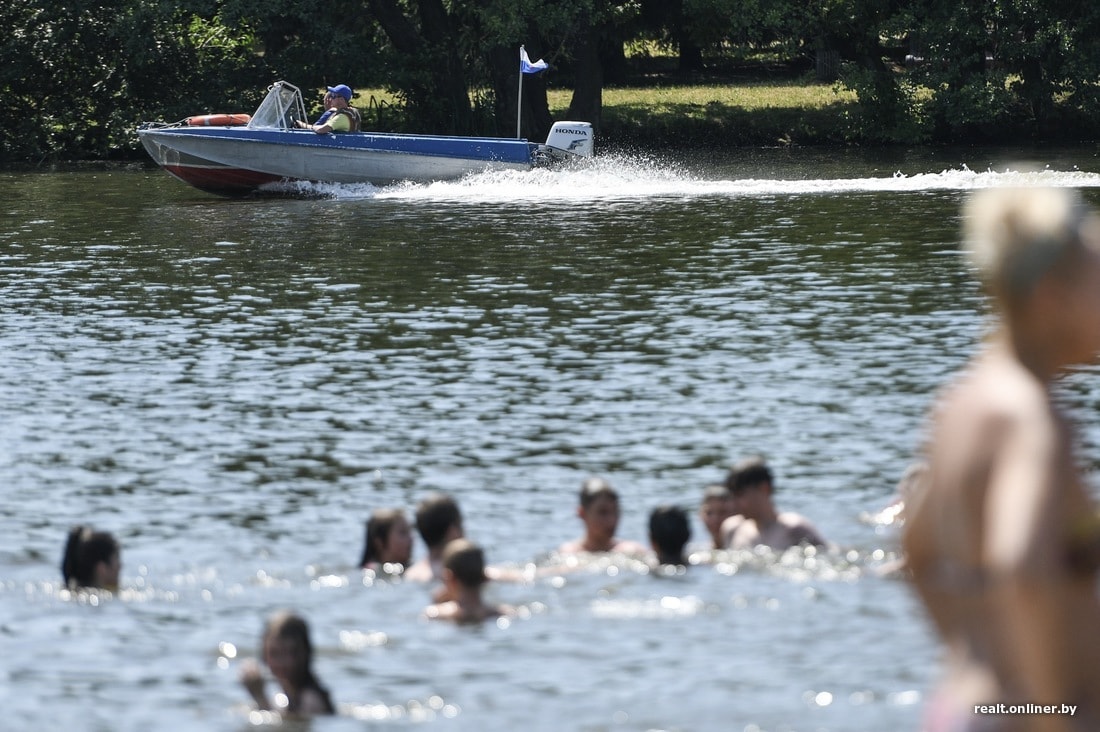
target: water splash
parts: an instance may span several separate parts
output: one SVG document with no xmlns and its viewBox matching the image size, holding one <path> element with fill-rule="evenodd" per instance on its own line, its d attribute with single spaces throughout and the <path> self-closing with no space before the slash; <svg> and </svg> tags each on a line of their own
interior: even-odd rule
<svg viewBox="0 0 1100 732">
<path fill-rule="evenodd" d="M 792 178 L 732 177 L 725 171 L 719 174 L 694 172 L 684 163 L 651 155 L 612 154 L 577 162 L 562 168 L 519 171 L 486 171 L 452 181 L 423 184 L 404 183 L 382 188 L 366 184 L 282 183 L 280 191 L 298 196 L 353 200 L 361 199 L 477 203 L 525 203 L 533 200 L 560 201 L 636 200 L 649 198 L 746 197 L 781 195 L 827 195 L 864 192 L 892 192 L 965 191 L 996 186 L 1100 187 L 1100 174 L 1071 170 L 1013 168 L 973 170 L 964 164 L 935 173 L 926 172 L 909 174 L 899 169 L 888 175 L 844 178 Z"/>
</svg>

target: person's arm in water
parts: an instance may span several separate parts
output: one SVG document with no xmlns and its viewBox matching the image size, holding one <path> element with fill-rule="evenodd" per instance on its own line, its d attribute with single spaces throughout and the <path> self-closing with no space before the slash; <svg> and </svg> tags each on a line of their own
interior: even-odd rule
<svg viewBox="0 0 1100 732">
<path fill-rule="evenodd" d="M 258 709 L 263 710 L 271 710 L 272 706 L 265 692 L 265 683 L 261 669 L 258 663 L 251 659 L 247 659 L 241 667 L 240 678 L 242 684 L 252 697 Z"/>
</svg>

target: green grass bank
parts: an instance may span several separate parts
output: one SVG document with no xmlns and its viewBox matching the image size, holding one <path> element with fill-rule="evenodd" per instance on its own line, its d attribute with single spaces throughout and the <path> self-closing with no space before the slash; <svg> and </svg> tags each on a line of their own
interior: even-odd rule
<svg viewBox="0 0 1100 732">
<path fill-rule="evenodd" d="M 774 81 L 744 81 L 629 85 L 604 88 L 600 136 L 600 146 L 619 147 L 767 147 L 787 145 L 828 145 L 849 143 L 856 105 L 855 94 L 831 84 L 795 79 Z M 399 102 L 391 94 L 379 89 L 363 89 L 357 94 L 356 104 L 370 116 L 378 104 L 398 106 Z M 551 114 L 555 120 L 566 119 L 572 93 L 572 89 L 552 88 L 546 93 Z"/>
<path fill-rule="evenodd" d="M 695 85 L 628 86 L 607 88 L 603 91 L 602 143 L 611 146 L 691 146 L 720 147 L 843 144 L 848 141 L 855 108 L 855 93 L 838 89 L 834 84 L 791 80 L 776 82 L 710 83 Z M 549 90 L 548 99 L 552 115 L 558 120 L 566 114 L 571 94 L 569 90 Z"/>
</svg>

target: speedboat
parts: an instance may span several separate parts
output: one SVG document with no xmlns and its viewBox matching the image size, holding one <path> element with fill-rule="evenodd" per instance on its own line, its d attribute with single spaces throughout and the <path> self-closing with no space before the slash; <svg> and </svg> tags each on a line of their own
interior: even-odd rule
<svg viewBox="0 0 1100 732">
<path fill-rule="evenodd" d="M 592 157 L 595 138 L 589 122 L 555 122 L 544 144 L 523 139 L 359 132 L 321 134 L 295 126 L 297 121 L 307 119 L 300 89 L 282 80 L 273 84 L 254 114 L 201 115 L 173 123 L 145 123 L 136 132 L 152 159 L 167 172 L 198 189 L 221 195 L 245 195 L 269 184 L 284 182 L 367 183 L 378 186 L 404 181 L 420 183 L 456 179 L 474 173 L 495 170 L 523 170 L 576 158 Z"/>
</svg>

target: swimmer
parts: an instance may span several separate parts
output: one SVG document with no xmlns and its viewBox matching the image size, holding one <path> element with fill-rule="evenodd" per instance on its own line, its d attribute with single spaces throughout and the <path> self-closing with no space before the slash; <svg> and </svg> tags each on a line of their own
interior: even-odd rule
<svg viewBox="0 0 1100 732">
<path fill-rule="evenodd" d="M 880 525 L 903 524 L 905 519 L 906 506 L 915 501 L 922 491 L 928 474 L 928 466 L 926 460 L 917 460 L 909 465 L 899 481 L 889 504 L 874 515 L 867 518 L 873 523 Z"/>
<path fill-rule="evenodd" d="M 827 544 L 816 529 L 805 517 L 793 512 L 778 512 L 773 501 L 774 481 L 770 470 L 762 458 L 752 456 L 731 467 L 725 483 L 733 498 L 733 507 L 735 514 L 723 522 L 721 540 L 724 547 L 730 549 L 750 549 L 757 546 L 766 546 L 777 552 L 802 544 L 821 546 Z"/>
<path fill-rule="evenodd" d="M 109 532 L 95 531 L 88 526 L 77 525 L 70 530 L 64 551 L 61 569 L 65 585 L 71 589 L 82 588 L 103 589 L 115 592 L 118 588 L 121 567 L 119 542 Z"/>
<path fill-rule="evenodd" d="M 447 620 L 459 623 L 479 623 L 485 620 L 514 614 L 514 609 L 506 605 L 491 605 L 484 602 L 482 595 L 483 587 L 487 581 L 484 553 L 481 548 L 464 538 L 459 538 L 448 543 L 443 554 L 443 580 L 446 587 L 446 593 L 451 599 L 431 605 L 425 610 L 425 618 L 436 620 Z"/>
<path fill-rule="evenodd" d="M 620 516 L 620 511 L 618 494 L 604 478 L 592 477 L 584 481 L 580 490 L 577 514 L 585 525 L 585 534 L 582 538 L 562 544 L 557 551 L 561 554 L 611 552 L 638 555 L 647 553 L 645 547 L 637 542 L 619 539 L 615 536 Z"/>
<path fill-rule="evenodd" d="M 674 506 L 660 506 L 652 510 L 649 519 L 649 536 L 658 564 L 666 566 L 686 566 L 687 562 L 684 557 L 684 548 L 690 539 L 691 531 L 687 513 L 681 508 Z"/>
<path fill-rule="evenodd" d="M 286 611 L 281 611 L 271 616 L 265 625 L 261 642 L 263 660 L 284 692 L 276 696 L 274 703 L 267 697 L 263 675 L 259 664 L 253 659 L 246 660 L 241 669 L 241 682 L 254 700 L 258 709 L 276 711 L 289 717 L 303 717 L 334 714 L 335 710 L 328 691 L 319 683 L 312 670 L 312 649 L 307 622 L 297 615 Z"/>
<path fill-rule="evenodd" d="M 411 529 L 403 511 L 399 509 L 380 509 L 372 514 L 366 523 L 363 553 L 360 562 L 360 568 L 396 574 L 400 574 L 411 563 L 412 543 Z"/>
<path fill-rule="evenodd" d="M 926 731 L 989 729 L 1018 732 L 1062 732 L 1100 729 L 1100 607 L 1096 592 L 1100 522 L 1074 453 L 1074 429 L 1053 398 L 1055 380 L 1075 365 L 1095 363 L 1100 346 L 1100 218 L 1071 190 L 997 188 L 974 193 L 964 208 L 966 249 L 996 314 L 991 334 L 932 409 L 928 448 L 929 472 L 918 497 L 907 503 L 903 546 L 914 586 L 947 650 L 942 683 L 926 710 Z M 1001 704 L 1068 705 L 1076 710 L 1071 714 L 975 715 L 974 705 Z"/>
<path fill-rule="evenodd" d="M 732 496 L 724 484 L 709 484 L 704 489 L 704 493 L 698 516 L 711 536 L 713 549 L 719 549 L 724 548 L 721 533 L 721 528 L 724 521 L 734 514 Z"/>
<path fill-rule="evenodd" d="M 452 497 L 441 493 L 433 493 L 419 503 L 416 510 L 415 521 L 417 530 L 427 548 L 428 555 L 407 569 L 404 576 L 408 581 L 429 582 L 442 577 L 442 558 L 444 549 L 451 540 L 464 537 L 463 520 L 458 505 Z"/>
</svg>

